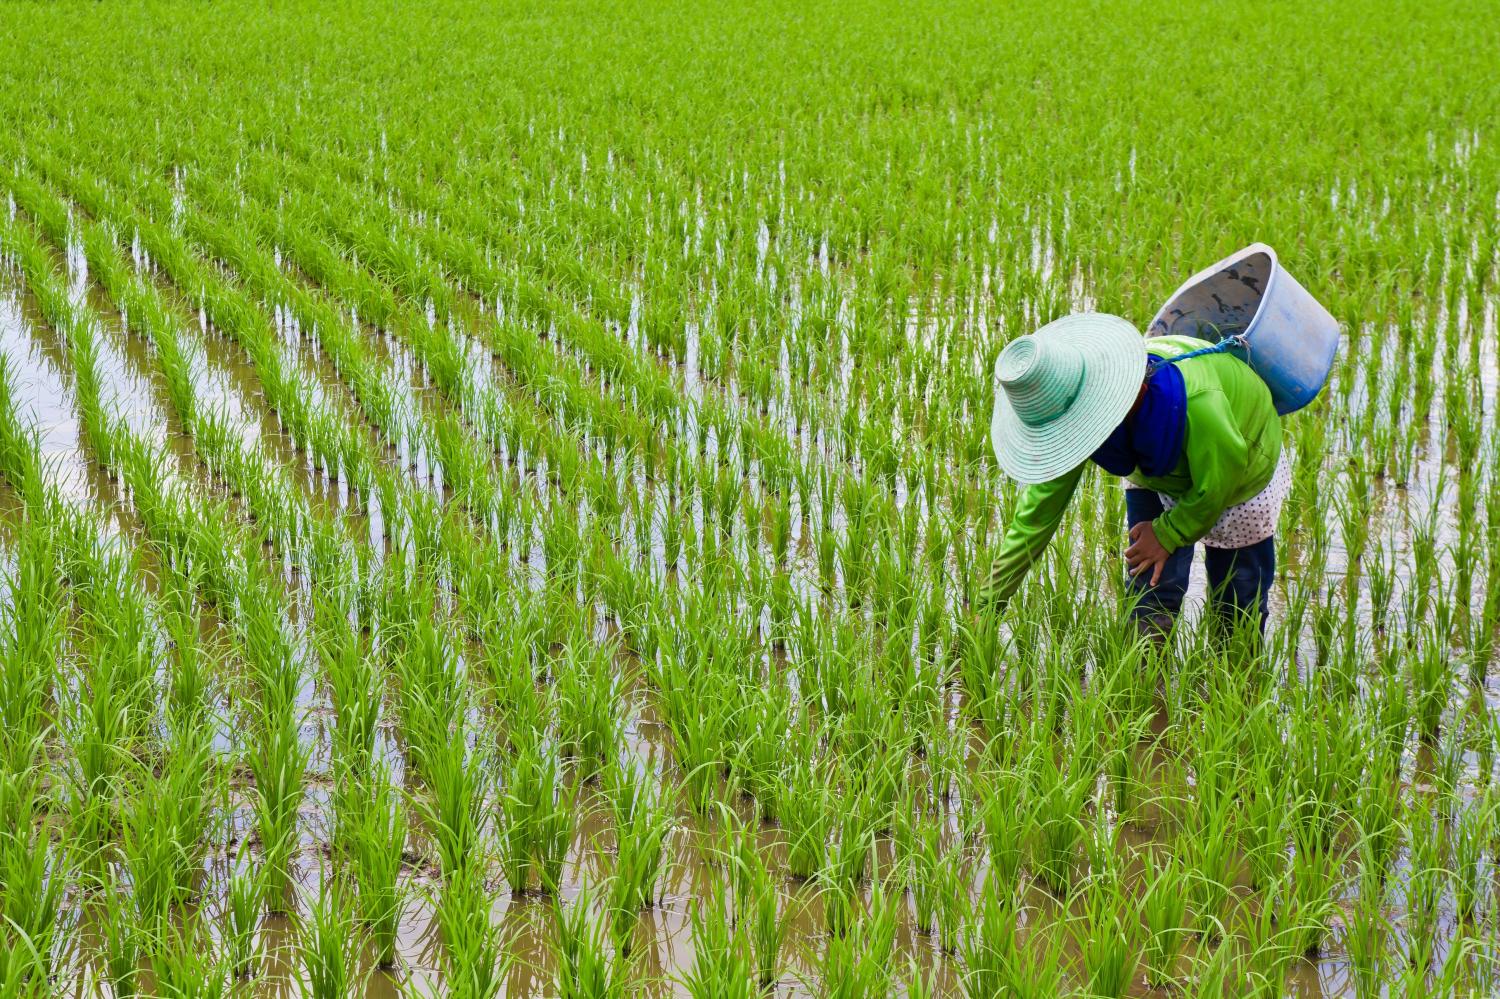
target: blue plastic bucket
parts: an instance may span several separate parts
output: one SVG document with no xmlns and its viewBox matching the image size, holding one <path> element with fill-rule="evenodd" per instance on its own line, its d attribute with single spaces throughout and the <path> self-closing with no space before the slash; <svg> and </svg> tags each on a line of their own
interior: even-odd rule
<svg viewBox="0 0 1500 999">
<path fill-rule="evenodd" d="M 1243 334 L 1249 350 L 1236 351 L 1269 386 L 1277 413 L 1285 415 L 1311 403 L 1326 383 L 1340 339 L 1337 320 L 1279 264 L 1274 249 L 1258 242 L 1205 269 L 1186 281 L 1159 311 L 1147 329 L 1147 336 L 1188 335 L 1215 342 L 1230 334 Z"/>
</svg>

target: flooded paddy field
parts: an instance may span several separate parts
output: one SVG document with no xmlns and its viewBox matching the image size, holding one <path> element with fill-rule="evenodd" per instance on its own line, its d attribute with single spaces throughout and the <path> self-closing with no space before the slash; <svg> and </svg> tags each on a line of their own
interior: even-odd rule
<svg viewBox="0 0 1500 999">
<path fill-rule="evenodd" d="M 1500 686 L 1500 455 L 1496 442 L 1500 173 L 1489 125 L 1500 118 L 1499 22 L 1458 4 L 1345 3 L 1267 15 L 1215 5 L 722 5 L 339 7 L 9 4 L 0 41 L 0 918 L 0 996 L 1435 996 L 1500 994 Z M 1213 633 L 1200 583 L 1168 644 L 1143 643 L 1123 618 L 1124 505 L 1118 480 L 1089 472 L 1058 536 L 1001 618 L 973 606 L 1018 499 L 990 452 L 994 360 L 1006 342 L 1070 311 L 1103 310 L 1144 325 L 1186 276 L 1250 242 L 1265 241 L 1340 322 L 1334 375 L 1316 402 L 1283 421 L 1294 481 L 1278 527 L 1278 577 L 1264 644 Z"/>
</svg>

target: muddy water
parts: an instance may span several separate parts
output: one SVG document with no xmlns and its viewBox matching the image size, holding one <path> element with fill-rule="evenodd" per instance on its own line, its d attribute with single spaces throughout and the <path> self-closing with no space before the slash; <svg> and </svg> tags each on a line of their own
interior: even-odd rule
<svg viewBox="0 0 1500 999">
<path fill-rule="evenodd" d="M 30 416 L 30 424 L 39 435 L 40 451 L 48 471 L 64 496 L 82 503 L 98 499 L 104 476 L 87 458 L 81 444 L 81 430 L 74 415 L 70 371 L 63 345 L 43 324 L 35 303 L 11 281 L 0 282 L 0 355 L 4 356 L 16 397 L 17 411 Z"/>
</svg>

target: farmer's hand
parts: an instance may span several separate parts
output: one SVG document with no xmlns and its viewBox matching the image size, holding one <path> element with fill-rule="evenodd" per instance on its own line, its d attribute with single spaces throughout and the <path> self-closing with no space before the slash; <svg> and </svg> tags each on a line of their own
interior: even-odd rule
<svg viewBox="0 0 1500 999">
<path fill-rule="evenodd" d="M 1131 527 L 1129 531 L 1130 545 L 1125 552 L 1128 569 L 1132 576 L 1138 577 L 1147 571 L 1151 571 L 1150 585 L 1154 586 L 1158 583 L 1170 554 L 1157 539 L 1152 522 L 1143 521 Z"/>
</svg>

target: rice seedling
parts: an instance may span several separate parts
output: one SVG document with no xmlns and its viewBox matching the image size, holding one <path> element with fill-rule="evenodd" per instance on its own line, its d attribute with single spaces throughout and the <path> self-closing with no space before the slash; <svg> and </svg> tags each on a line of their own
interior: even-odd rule
<svg viewBox="0 0 1500 999">
<path fill-rule="evenodd" d="M 659 787 L 654 787 L 618 763 L 606 772 L 605 787 L 614 827 L 616 846 L 615 867 L 606 895 L 610 912 L 617 928 L 616 937 L 622 951 L 628 953 L 632 933 L 640 910 L 656 905 L 659 884 L 665 871 L 667 841 L 674 824 L 670 801 Z"/>
<path fill-rule="evenodd" d="M 1017 928 L 1017 912 L 1008 904 L 1009 896 L 993 891 L 981 891 L 966 924 L 961 952 L 965 967 L 963 981 L 964 993 L 968 996 L 987 996 L 998 995 L 1011 985 L 1012 967 L 1018 956 Z"/>
<path fill-rule="evenodd" d="M 480 876 L 472 866 L 458 868 L 444 880 L 436 907 L 436 919 L 442 935 L 444 986 L 451 994 L 486 999 L 501 993 L 511 958 L 510 953 L 504 948 L 499 929 L 492 917 L 493 899 Z"/>
<path fill-rule="evenodd" d="M 289 712 L 261 719 L 261 732 L 254 748 L 248 755 L 248 763 L 255 778 L 255 814 L 261 849 L 262 901 L 274 912 L 283 912 L 288 902 L 288 887 L 292 877 L 290 867 L 296 842 L 298 814 L 306 778 L 306 765 L 311 750 L 301 741 L 297 719 Z"/>
<path fill-rule="evenodd" d="M 891 994 L 895 970 L 889 958 L 896 930 L 894 908 L 880 878 L 873 880 L 870 897 L 862 917 L 854 921 L 848 933 L 830 935 L 823 958 L 822 994 L 833 999 L 866 999 Z"/>
<path fill-rule="evenodd" d="M 1409 873 L 1406 885 L 1405 909 L 1407 920 L 1407 962 L 1410 968 L 1420 970 L 1424 975 L 1431 967 L 1436 950 L 1439 911 L 1446 871 L 1443 859 L 1443 836 L 1441 823 L 1419 806 L 1409 806 L 1405 824 L 1409 845 Z"/>
<path fill-rule="evenodd" d="M 361 942 L 354 903 L 348 897 L 348 888 L 323 873 L 316 898 L 312 899 L 305 914 L 299 916 L 298 949 L 297 955 L 304 994 L 321 999 L 346 996 L 358 990 L 362 985 L 358 964 Z"/>
<path fill-rule="evenodd" d="M 499 827 L 506 876 L 515 895 L 530 891 L 533 872 L 543 893 L 555 893 L 559 886 L 573 827 L 576 789 L 564 781 L 556 758 L 551 750 L 535 741 L 506 761 Z"/>
<path fill-rule="evenodd" d="M 103 909 L 101 916 L 103 943 L 102 960 L 104 975 L 113 994 L 121 999 L 138 995 L 141 983 L 141 964 L 150 938 L 143 923 L 137 916 L 134 903 L 113 871 L 103 887 L 101 902 Z"/>
<path fill-rule="evenodd" d="M 186 927 L 169 927 L 156 942 L 150 955 L 151 967 L 157 995 L 174 999 L 221 999 L 233 994 L 231 977 L 223 959 L 203 936 L 200 927 L 190 922 Z"/>
<path fill-rule="evenodd" d="M 1484 899 L 1486 885 L 1482 884 L 1485 851 L 1493 837 L 1493 814 L 1480 803 L 1461 810 L 1450 837 L 1451 867 L 1455 904 L 1459 917 L 1474 920 Z"/>
<path fill-rule="evenodd" d="M 613 950 L 609 941 L 611 934 L 606 920 L 597 919 L 591 912 L 591 894 L 584 888 L 570 905 L 554 898 L 552 909 L 554 930 L 552 942 L 556 958 L 558 995 L 564 999 L 611 999 L 625 995 L 627 982 L 622 956 Z"/>
<path fill-rule="evenodd" d="M 721 885 L 710 887 L 709 894 L 690 902 L 689 917 L 694 953 L 693 965 L 676 980 L 693 999 L 748 999 L 761 994 L 748 942 L 743 935 L 735 930 L 728 911 L 729 903 Z"/>
<path fill-rule="evenodd" d="M 845 812 L 839 825 L 836 838 L 829 848 L 824 865 L 817 873 L 814 879 L 822 900 L 827 928 L 831 935 L 838 936 L 848 932 L 857 919 L 857 909 L 863 894 L 862 888 L 874 847 L 874 833 L 869 821 L 857 807 Z"/>
<path fill-rule="evenodd" d="M 1356 994 L 1362 997 L 1380 995 L 1384 986 L 1389 958 L 1389 937 L 1392 929 L 1386 910 L 1388 893 L 1383 866 L 1369 855 L 1370 847 L 1362 843 L 1360 849 L 1363 854 L 1357 896 L 1345 920 L 1341 943 L 1349 958 L 1351 976 Z"/>
<path fill-rule="evenodd" d="M 357 915 L 370 938 L 377 968 L 389 968 L 395 965 L 397 938 L 405 897 L 401 875 L 408 834 L 406 806 L 393 784 L 387 767 L 378 764 L 375 771 L 355 792 L 362 800 L 347 831 L 347 839 Z"/>
<path fill-rule="evenodd" d="M 10 947 L 19 948 L 18 964 L 24 973 L 35 972 L 45 979 L 51 978 L 68 925 L 65 901 L 72 860 L 63 847 L 54 844 L 43 822 L 42 803 L 35 773 L 15 775 L 7 774 L 0 778 L 0 798 L 12 820 L 0 832 L 0 915 L 9 927 Z"/>
<path fill-rule="evenodd" d="M 254 973 L 259 949 L 258 930 L 263 909 L 265 888 L 260 878 L 260 869 L 252 868 L 246 858 L 240 857 L 230 875 L 223 896 L 223 910 L 220 916 L 225 950 L 224 959 L 229 974 L 236 979 L 247 978 Z"/>
<path fill-rule="evenodd" d="M 468 737 L 461 724 L 451 732 L 446 724 L 428 715 L 415 731 L 422 731 L 420 756 L 423 761 L 421 778 L 428 794 L 417 801 L 417 807 L 437 849 L 440 865 L 445 875 L 467 866 L 475 859 L 485 827 L 485 775 L 480 763 L 480 754 L 468 744 Z"/>
<path fill-rule="evenodd" d="M 1153 856 L 1150 861 L 1145 889 L 1140 902 L 1145 932 L 1143 960 L 1147 983 L 1155 989 L 1169 985 L 1177 981 L 1177 964 L 1191 929 L 1187 920 L 1187 902 L 1189 895 L 1188 873 L 1179 859 L 1170 856 L 1159 861 Z"/>
<path fill-rule="evenodd" d="M 1093 779 L 1080 774 L 1069 774 L 1059 769 L 1050 757 L 1050 751 L 1044 749 L 1033 756 L 1036 761 L 1030 768 L 1034 784 L 1030 797 L 1032 808 L 1029 816 L 1032 868 L 1038 879 L 1055 893 L 1064 894 L 1071 888 L 1085 830 L 1082 818 L 1084 805 L 1093 789 Z"/>
<path fill-rule="evenodd" d="M 777 811 L 787 839 L 788 872 L 795 878 L 810 879 L 823 870 L 836 817 L 832 793 L 815 763 L 806 756 L 798 754 L 786 760 L 779 789 Z"/>
<path fill-rule="evenodd" d="M 1143 901 L 1127 889 L 1117 830 L 1102 810 L 1096 811 L 1088 845 L 1090 872 L 1075 889 L 1074 898 L 1082 907 L 1081 917 L 1069 927 L 1078 948 L 1090 994 L 1104 996 L 1122 996 L 1132 987 L 1137 977 L 1143 946 L 1141 930 Z"/>
</svg>

